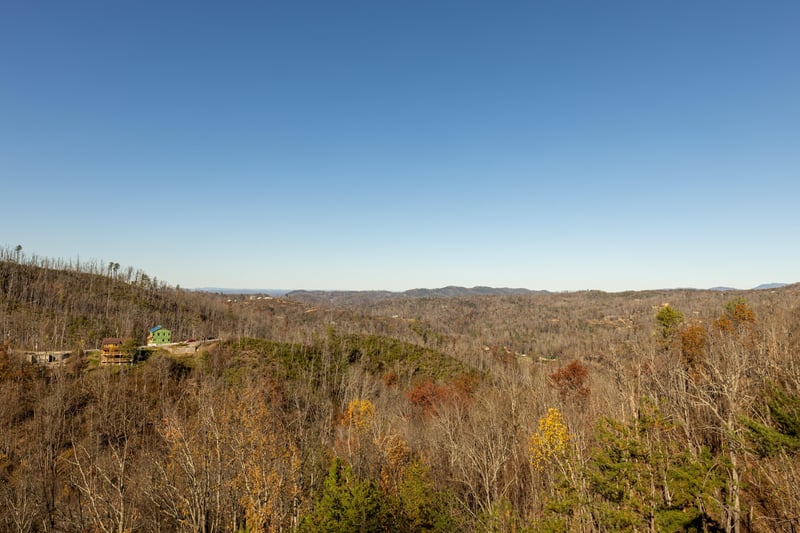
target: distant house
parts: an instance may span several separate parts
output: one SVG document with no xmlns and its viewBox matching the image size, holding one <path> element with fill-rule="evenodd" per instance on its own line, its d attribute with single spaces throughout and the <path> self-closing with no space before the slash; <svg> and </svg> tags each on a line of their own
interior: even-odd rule
<svg viewBox="0 0 800 533">
<path fill-rule="evenodd" d="M 159 325 L 149 329 L 147 340 L 147 344 L 150 345 L 167 344 L 171 342 L 171 330 L 166 329 Z"/>
<path fill-rule="evenodd" d="M 136 358 L 135 349 L 131 347 L 134 342 L 132 338 L 123 338 L 116 337 L 112 338 L 104 338 L 101 343 L 101 353 L 100 362 L 103 364 L 130 364 L 134 362 Z"/>
<path fill-rule="evenodd" d="M 118 337 L 114 337 L 112 338 L 104 338 L 101 343 L 101 355 L 106 356 L 122 356 L 122 345 L 126 339 Z"/>
</svg>

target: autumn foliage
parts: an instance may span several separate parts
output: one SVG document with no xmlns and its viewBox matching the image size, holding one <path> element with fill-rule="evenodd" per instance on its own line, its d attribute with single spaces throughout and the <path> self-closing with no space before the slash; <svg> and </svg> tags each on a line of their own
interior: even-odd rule
<svg viewBox="0 0 800 533">
<path fill-rule="evenodd" d="M 285 298 L 263 300 L 179 291 L 111 268 L 101 271 L 41 270 L 35 265 L 0 263 L 0 340 L 0 352 L 0 531 L 261 531 L 457 531 L 465 533 L 512 531 L 722 531 L 756 532 L 800 530 L 800 286 L 729 294 L 716 291 L 651 291 L 617 295 L 598 292 L 447 298 L 387 298 L 324 308 Z M 101 365 L 92 340 L 107 333 L 140 331 L 150 322 L 167 322 L 180 336 L 219 335 L 219 340 L 195 353 L 154 352 L 146 361 L 120 366 Z M 36 341 L 72 352 L 62 363 L 32 364 Z M 493 357 L 492 346 L 503 346 L 502 357 Z"/>
<path fill-rule="evenodd" d="M 353 429 L 358 433 L 363 433 L 367 431 L 375 416 L 375 409 L 374 405 L 370 400 L 364 399 L 355 399 L 350 401 L 342 417 L 342 424 Z"/>
<path fill-rule="evenodd" d="M 714 323 L 719 330 L 725 333 L 733 333 L 742 328 L 750 330 L 755 322 L 755 314 L 753 310 L 749 308 L 746 302 L 743 298 L 735 298 L 727 303 L 723 312 Z"/>
<path fill-rule="evenodd" d="M 585 365 L 576 360 L 571 362 L 550 375 L 551 382 L 556 389 L 562 401 L 570 399 L 575 400 L 585 400 L 590 395 L 590 389 L 588 385 L 589 379 L 589 372 Z"/>
<path fill-rule="evenodd" d="M 416 414 L 420 414 L 424 416 L 431 416 L 437 414 L 440 407 L 450 404 L 457 404 L 466 406 L 471 403 L 471 395 L 477 383 L 475 375 L 461 374 L 451 382 L 442 384 L 436 384 L 431 380 L 427 380 L 421 384 L 414 387 L 404 394 L 413 407 Z"/>
<path fill-rule="evenodd" d="M 549 408 L 547 412 L 538 422 L 538 429 L 530 438 L 529 444 L 530 462 L 538 470 L 544 469 L 550 462 L 564 456 L 568 449 L 569 443 L 572 438 L 559 410 L 555 408 Z"/>
<path fill-rule="evenodd" d="M 701 323 L 693 323 L 683 327 L 680 331 L 680 342 L 681 354 L 684 362 L 690 366 L 702 361 L 704 357 L 708 340 L 708 334 L 706 329 Z"/>
</svg>

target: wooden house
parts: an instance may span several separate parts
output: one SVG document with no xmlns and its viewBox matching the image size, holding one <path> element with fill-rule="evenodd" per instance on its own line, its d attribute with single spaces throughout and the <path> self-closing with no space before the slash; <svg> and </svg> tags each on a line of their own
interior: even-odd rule
<svg viewBox="0 0 800 533">
<path fill-rule="evenodd" d="M 104 338 L 101 343 L 101 356 L 122 356 L 122 346 L 125 341 L 125 338 L 115 337 L 111 337 L 107 338 Z"/>
<path fill-rule="evenodd" d="M 117 337 L 113 338 L 103 338 L 101 345 L 101 355 L 100 362 L 104 364 L 113 363 L 118 363 L 129 364 L 135 361 L 135 355 L 128 350 L 127 354 L 123 347 L 124 344 L 129 342 L 132 339 L 120 338 Z"/>
</svg>

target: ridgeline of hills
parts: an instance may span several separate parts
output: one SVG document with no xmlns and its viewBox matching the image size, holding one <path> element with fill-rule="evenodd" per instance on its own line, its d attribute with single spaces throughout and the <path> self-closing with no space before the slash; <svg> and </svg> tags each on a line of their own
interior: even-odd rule
<svg viewBox="0 0 800 533">
<path fill-rule="evenodd" d="M 69 265 L 42 259 L 23 261 L 16 257 L 0 262 L 0 530 L 19 531 L 355 531 L 487 532 L 492 531 L 768 531 L 800 528 L 800 435 L 800 284 L 744 291 L 675 289 L 616 293 L 589 291 L 562 293 L 477 287 L 405 291 L 296 291 L 281 297 L 187 291 L 163 283 L 141 272 L 94 264 Z M 105 335 L 141 339 L 154 323 L 170 328 L 175 339 L 212 336 L 221 340 L 193 353 L 177 354 L 158 351 L 133 366 L 103 366 L 85 355 Z M 70 349 L 64 364 L 35 365 L 17 355 L 35 349 Z"/>
<path fill-rule="evenodd" d="M 393 299 L 418 298 L 440 298 L 511 295 L 553 294 L 548 290 L 534 290 L 523 288 L 500 288 L 484 286 L 477 286 L 470 288 L 458 286 L 448 286 L 440 288 L 419 288 L 402 291 L 370 290 L 318 290 L 244 289 L 216 288 L 210 287 L 194 289 L 198 291 L 232 295 L 250 295 L 254 294 L 286 297 L 291 300 L 316 305 L 351 306 Z M 781 288 L 791 284 L 785 283 L 766 283 L 749 290 L 767 290 Z M 717 286 L 707 290 L 720 292 L 746 290 L 732 287 Z M 702 289 L 664 289 L 668 290 L 704 290 Z"/>
<path fill-rule="evenodd" d="M 439 298 L 510 295 L 548 294 L 548 291 L 537 291 L 521 288 L 496 288 L 481 286 L 469 288 L 454 286 L 448 286 L 443 288 L 431 289 L 420 288 L 398 292 L 373 290 L 357 291 L 294 290 L 285 294 L 286 298 L 297 301 L 310 304 L 351 305 L 355 305 L 390 299 L 417 298 Z"/>
<path fill-rule="evenodd" d="M 715 302 L 718 307 L 731 291 L 759 301 L 771 291 L 707 290 L 682 289 L 617 293 L 594 291 L 559 293 L 514 288 L 464 287 L 451 286 L 438 289 L 414 289 L 402 292 L 378 291 L 293 291 L 267 299 L 253 299 L 253 295 L 279 291 L 258 291 L 207 292 L 180 289 L 132 268 L 122 271 L 95 263 L 71 264 L 43 258 L 20 261 L 8 257 L 0 262 L 0 333 L 13 339 L 16 347 L 31 350 L 97 348 L 103 337 L 127 337 L 143 342 L 149 328 L 159 324 L 172 330 L 174 340 L 205 337 L 226 338 L 249 336 L 292 341 L 313 337 L 333 323 L 352 332 L 391 334 L 406 341 L 419 341 L 418 331 L 427 328 L 431 338 L 452 338 L 473 346 L 498 345 L 513 338 L 523 352 L 537 345 L 542 352 L 554 350 L 578 356 L 580 350 L 558 348 L 557 343 L 528 332 L 544 315 L 571 323 L 595 320 L 598 315 L 635 316 L 644 311 L 643 322 L 650 320 L 651 306 L 666 301 L 684 301 L 698 312 Z M 756 288 L 794 292 L 799 285 L 765 284 Z M 401 317 L 407 320 L 387 326 L 392 317 Z M 533 311 L 533 323 L 523 324 Z M 447 310 L 437 303 L 447 299 Z M 564 314 L 565 301 L 571 317 Z M 547 328 L 551 332 L 558 330 L 552 324 Z M 602 301 L 605 309 L 596 307 Z"/>
<path fill-rule="evenodd" d="M 761 284 L 754 288 L 754 290 L 768 290 L 781 288 L 792 284 L 788 283 L 764 283 L 766 284 Z"/>
</svg>

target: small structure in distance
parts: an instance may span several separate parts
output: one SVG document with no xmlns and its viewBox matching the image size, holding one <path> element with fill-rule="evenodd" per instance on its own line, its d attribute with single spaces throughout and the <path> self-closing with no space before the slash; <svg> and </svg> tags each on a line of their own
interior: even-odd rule
<svg viewBox="0 0 800 533">
<path fill-rule="evenodd" d="M 119 337 L 108 337 L 101 340 L 101 355 L 106 356 L 114 357 L 118 357 L 123 355 L 122 346 L 126 339 Z"/>
<path fill-rule="evenodd" d="M 101 357 L 100 361 L 102 364 L 117 363 L 124 363 L 128 364 L 134 361 L 134 353 L 130 348 L 133 343 L 132 339 L 127 339 L 119 337 L 108 337 L 101 340 Z"/>
<path fill-rule="evenodd" d="M 148 347 L 149 346 L 164 344 L 169 344 L 171 341 L 171 331 L 167 329 L 160 325 L 154 327 L 149 329 L 147 340 Z"/>
</svg>

